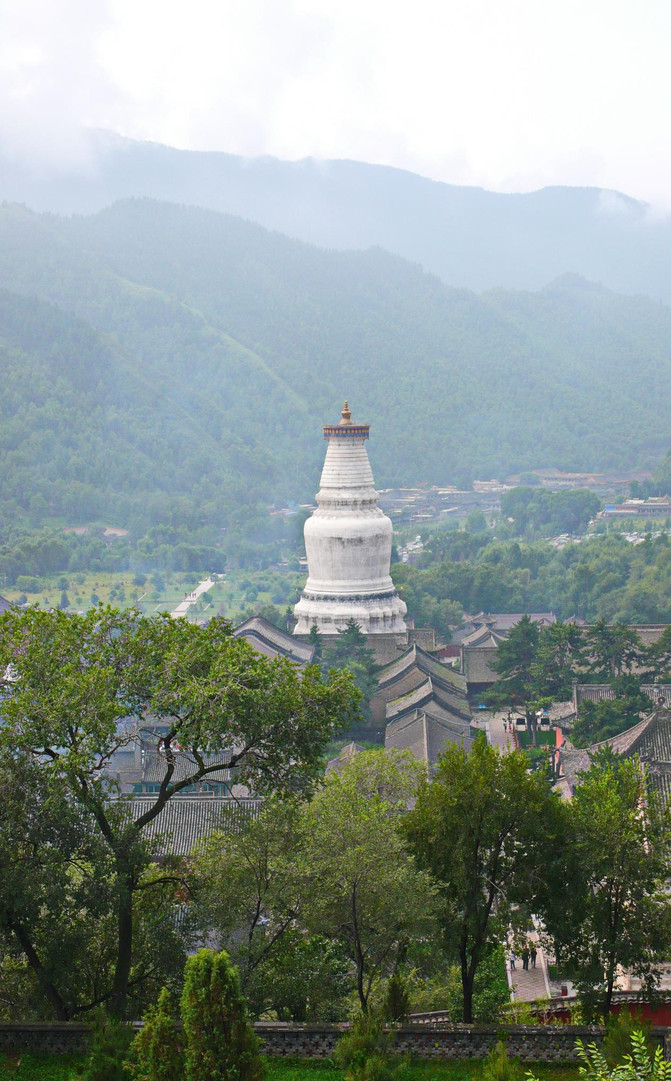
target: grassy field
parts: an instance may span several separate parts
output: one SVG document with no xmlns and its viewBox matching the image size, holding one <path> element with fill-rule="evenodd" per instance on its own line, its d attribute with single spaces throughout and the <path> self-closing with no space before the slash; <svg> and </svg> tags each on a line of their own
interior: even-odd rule
<svg viewBox="0 0 671 1081">
<path fill-rule="evenodd" d="M 202 581 L 208 578 L 207 572 L 153 572 L 149 574 L 138 574 L 132 571 L 110 572 L 67 572 L 48 578 L 20 579 L 15 587 L 1 589 L 2 595 L 12 603 L 35 605 L 45 608 L 58 608 L 67 603 L 67 611 L 85 611 L 100 601 L 118 607 L 136 606 L 146 614 L 173 610 Z M 243 613 L 272 605 L 284 611 L 288 605 L 293 605 L 304 580 L 295 570 L 276 569 L 256 572 L 232 571 L 220 576 L 211 589 L 190 608 L 187 618 L 198 621 L 219 613 L 237 623 Z"/>
<path fill-rule="evenodd" d="M 0 1080 L 14 1078 L 18 1081 L 75 1081 L 80 1076 L 83 1059 L 75 1056 L 41 1056 L 29 1054 L 8 1057 L 0 1054 Z M 328 1061 L 283 1060 L 269 1058 L 267 1062 L 267 1081 L 343 1081 L 344 1073 Z M 481 1064 L 474 1060 L 455 1062 L 414 1062 L 408 1072 L 408 1081 L 477 1081 L 481 1074 Z M 534 1067 L 533 1074 L 542 1081 L 577 1081 L 578 1075 L 577 1067 L 564 1067 L 552 1065 Z"/>
</svg>

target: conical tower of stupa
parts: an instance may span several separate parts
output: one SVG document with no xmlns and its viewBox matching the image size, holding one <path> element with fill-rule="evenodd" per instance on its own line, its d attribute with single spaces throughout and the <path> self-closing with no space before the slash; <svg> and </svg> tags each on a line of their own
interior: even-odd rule
<svg viewBox="0 0 671 1081">
<path fill-rule="evenodd" d="M 378 497 L 365 445 L 369 435 L 369 425 L 353 424 L 349 407 L 345 401 L 340 422 L 323 428 L 328 444 L 317 498 L 317 509 L 306 522 L 304 530 L 309 579 L 295 608 L 297 623 L 294 634 L 308 634 L 315 624 L 322 634 L 333 634 L 344 628 L 349 619 L 354 619 L 363 632 L 373 634 L 398 634 L 407 631 L 404 619 L 407 609 L 395 590 L 390 574 L 392 535 L 392 523 L 378 506 Z"/>
</svg>

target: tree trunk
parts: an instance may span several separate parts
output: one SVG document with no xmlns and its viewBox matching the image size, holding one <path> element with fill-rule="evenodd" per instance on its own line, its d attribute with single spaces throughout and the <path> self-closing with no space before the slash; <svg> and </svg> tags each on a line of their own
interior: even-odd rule
<svg viewBox="0 0 671 1081">
<path fill-rule="evenodd" d="M 25 955 L 47 1000 L 53 1009 L 57 1021 L 64 1022 L 70 1019 L 67 1007 L 55 986 L 47 977 L 43 966 L 35 948 L 24 928 L 17 922 L 10 918 L 9 924 Z"/>
<path fill-rule="evenodd" d="M 119 892 L 117 912 L 117 956 L 110 1005 L 110 1013 L 121 1021 L 126 1020 L 128 989 L 132 962 L 133 910 L 134 876 L 124 861 L 117 861 L 117 872 L 119 883 Z"/>
<path fill-rule="evenodd" d="M 361 1006 L 362 1011 L 365 1015 L 368 1010 L 367 999 L 364 992 L 364 974 L 363 961 L 357 957 L 357 991 Z"/>
<path fill-rule="evenodd" d="M 469 967 L 466 949 L 462 946 L 460 951 L 463 1004 L 463 1022 L 469 1024 L 473 1022 L 473 993 L 474 973 Z"/>
</svg>

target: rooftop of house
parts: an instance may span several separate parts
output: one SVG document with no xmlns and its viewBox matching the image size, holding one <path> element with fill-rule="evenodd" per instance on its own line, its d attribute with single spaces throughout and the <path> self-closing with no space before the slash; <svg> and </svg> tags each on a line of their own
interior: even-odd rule
<svg viewBox="0 0 671 1081">
<path fill-rule="evenodd" d="M 556 622 L 556 617 L 553 612 L 521 613 L 487 613 L 481 612 L 471 618 L 472 624 L 485 624 L 498 633 L 507 633 L 526 615 L 533 622 L 545 627 Z"/>
<path fill-rule="evenodd" d="M 351 763 L 356 754 L 363 752 L 365 748 L 353 741 L 342 748 L 338 756 L 328 761 L 325 771 L 327 775 L 334 772 L 339 772 Z"/>
<path fill-rule="evenodd" d="M 243 638 L 259 653 L 271 659 L 280 656 L 287 657 L 301 666 L 311 663 L 314 657 L 315 647 L 309 643 L 305 642 L 278 628 L 261 616 L 252 616 L 234 630 L 234 637 Z"/>
<path fill-rule="evenodd" d="M 171 855 L 188 856 L 198 843 L 215 831 L 238 832 L 252 819 L 258 817 L 262 801 L 255 799 L 241 799 L 191 796 L 187 797 L 175 797 L 168 802 L 160 813 L 143 831 L 150 845 L 154 859 Z M 128 807 L 134 819 L 138 819 L 154 805 L 156 799 L 139 797 L 128 800 Z"/>
<path fill-rule="evenodd" d="M 471 717 L 470 707 L 463 694 L 454 694 L 450 688 L 443 686 L 429 675 L 413 689 L 386 703 L 386 717 L 387 723 L 396 718 L 408 715 L 414 710 L 421 708 L 440 716 L 450 719 L 456 724 L 469 726 Z"/>
<path fill-rule="evenodd" d="M 379 673 L 378 686 L 381 691 L 387 690 L 392 693 L 394 684 L 404 679 L 414 667 L 422 674 L 431 676 L 439 683 L 456 695 L 466 697 L 467 689 L 466 682 L 463 676 L 452 667 L 443 663 L 414 642 L 403 654 L 383 667 Z"/>
<path fill-rule="evenodd" d="M 666 804 L 671 796 L 671 710 L 663 706 L 657 706 L 649 715 L 624 732 L 584 749 L 577 749 L 567 743 L 560 749 L 560 762 L 562 773 L 563 787 L 571 795 L 580 782 L 580 773 L 589 769 L 592 754 L 602 749 L 609 748 L 616 754 L 626 757 L 638 756 L 645 771 L 651 788 L 657 791 Z"/>
<path fill-rule="evenodd" d="M 419 708 L 399 716 L 387 725 L 385 736 L 385 748 L 390 749 L 407 749 L 418 759 L 426 764 L 428 771 L 434 770 L 439 755 L 448 745 L 456 743 L 468 749 L 473 742 L 468 725 L 458 724 L 455 719 L 437 715 L 434 710 Z"/>
</svg>

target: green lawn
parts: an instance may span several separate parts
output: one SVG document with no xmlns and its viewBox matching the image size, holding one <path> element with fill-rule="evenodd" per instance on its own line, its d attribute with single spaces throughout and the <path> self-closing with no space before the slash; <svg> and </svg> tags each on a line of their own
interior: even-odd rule
<svg viewBox="0 0 671 1081">
<path fill-rule="evenodd" d="M 555 746 L 556 742 L 556 737 L 554 729 L 550 731 L 545 731 L 537 730 L 536 737 L 536 746 L 540 748 L 545 747 Z M 532 738 L 526 729 L 518 729 L 517 732 L 522 749 L 529 749 L 534 747 Z"/>
<path fill-rule="evenodd" d="M 198 583 L 209 577 L 207 572 L 154 572 L 138 575 L 132 571 L 98 572 L 66 572 L 51 576 L 25 580 L 31 588 L 5 587 L 0 592 L 10 602 L 26 603 L 44 608 L 60 608 L 63 592 L 67 597 L 69 611 L 85 611 L 99 601 L 120 608 L 135 606 L 148 615 L 162 611 L 172 611 Z M 220 613 L 235 622 L 239 622 L 241 613 L 271 604 L 283 611 L 294 604 L 306 577 L 283 568 L 261 571 L 230 571 L 218 579 L 205 596 L 189 609 L 187 618 L 198 621 Z"/>
<path fill-rule="evenodd" d="M 18 1081 L 75 1081 L 80 1075 L 82 1059 L 76 1056 L 40 1056 L 26 1053 L 20 1056 L 9 1057 L 0 1055 L 0 1080 L 14 1078 Z M 332 1065 L 329 1061 L 287 1060 L 268 1058 L 267 1063 L 267 1081 L 343 1081 L 343 1071 Z M 410 1068 L 410 1081 L 466 1081 L 480 1077 L 480 1065 L 477 1061 L 443 1062 L 422 1061 L 414 1063 Z M 533 1073 L 542 1081 L 577 1081 L 578 1075 L 577 1067 L 560 1067 L 554 1066 L 535 1066 Z"/>
</svg>

